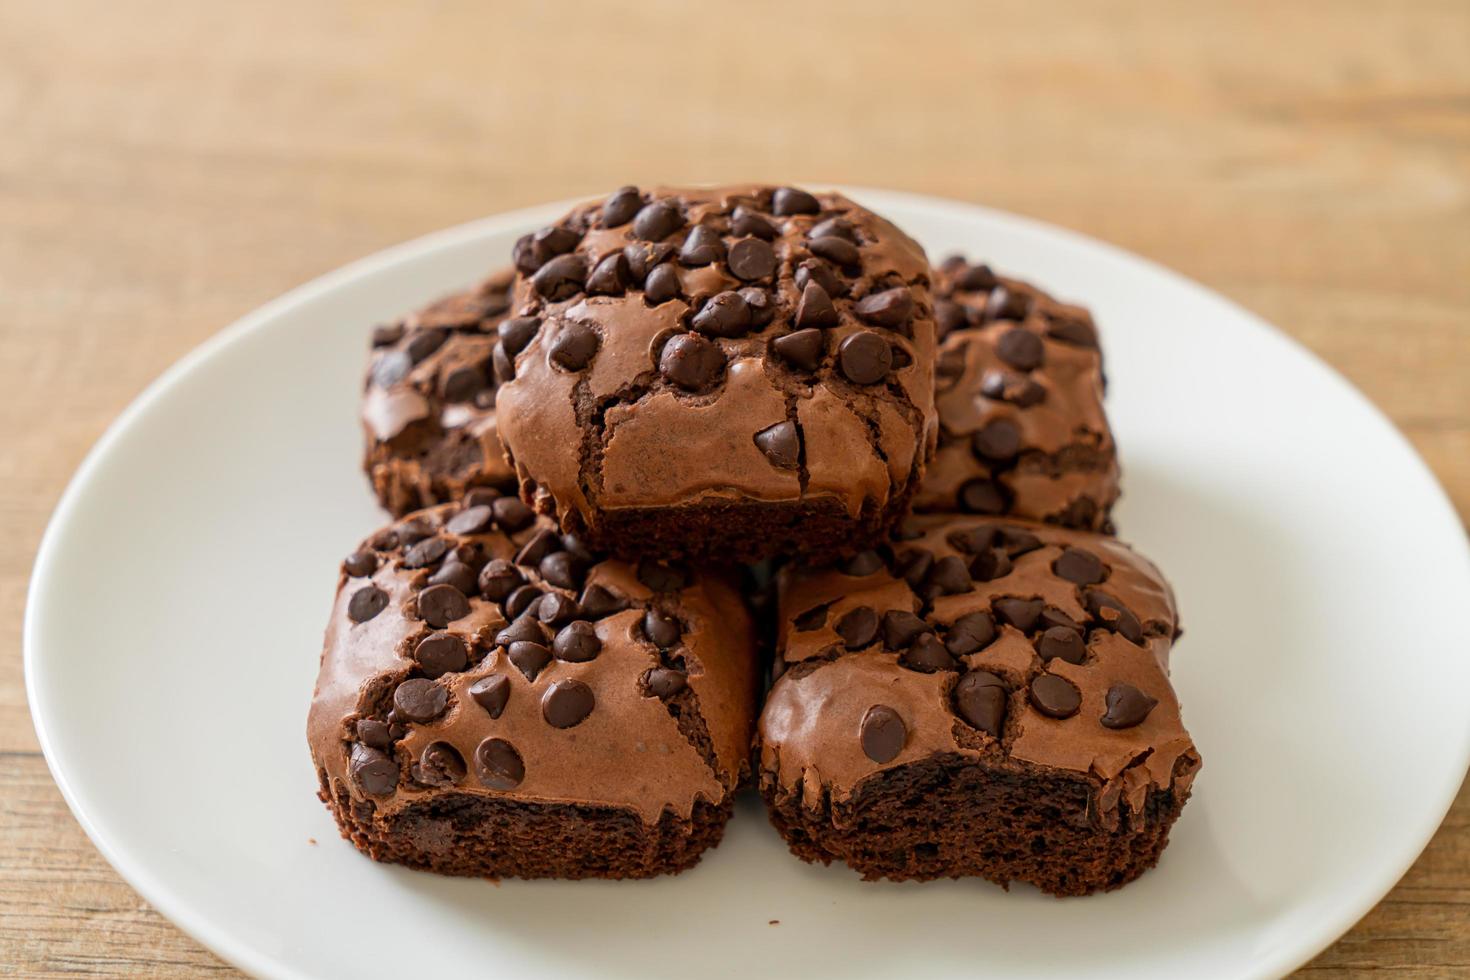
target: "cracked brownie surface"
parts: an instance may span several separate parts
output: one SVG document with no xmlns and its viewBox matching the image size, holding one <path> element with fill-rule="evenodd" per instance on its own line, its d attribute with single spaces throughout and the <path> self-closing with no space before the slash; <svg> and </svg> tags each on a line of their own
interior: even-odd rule
<svg viewBox="0 0 1470 980">
<path fill-rule="evenodd" d="M 322 794 L 346 838 L 374 858 L 451 874 L 497 877 L 643 877 L 686 869 L 722 835 L 736 788 L 745 774 L 756 701 L 756 632 L 734 579 L 649 560 L 634 564 L 602 559 L 516 498 L 477 488 L 463 502 L 420 511 L 372 536 L 344 560 L 307 728 Z"/>
<path fill-rule="evenodd" d="M 781 553 L 836 555 L 874 544 L 905 511 L 936 438 L 932 389 L 935 334 L 928 263 L 921 248 L 891 224 L 839 195 L 747 185 L 709 190 L 624 188 L 517 243 L 513 312 L 537 326 L 522 336 L 502 339 L 493 356 L 501 383 L 497 400 L 499 428 L 526 500 L 593 544 L 620 554 L 750 561 Z"/>
<path fill-rule="evenodd" d="M 886 546 L 827 568 L 789 566 L 778 575 L 777 673 L 757 727 L 759 782 L 773 822 L 797 856 L 810 861 L 842 860 L 869 878 L 918 879 L 974 875 L 1000 882 L 1027 881 L 1058 895 L 1082 894 L 1125 884 L 1156 863 L 1200 764 L 1168 678 L 1168 654 L 1179 628 L 1173 593 L 1155 568 L 1126 546 L 1106 536 L 1008 520 L 934 515 L 911 517 Z"/>
<path fill-rule="evenodd" d="M 507 325 L 513 269 L 507 268 L 493 274 L 473 288 L 448 296 L 410 315 L 375 330 L 361 410 L 365 439 L 364 468 L 382 505 L 394 515 L 457 499 L 473 486 L 514 487 L 515 475 L 505 460 L 498 435 L 494 410 L 496 385 L 492 362 L 493 350 L 502 332 L 513 334 L 518 325 L 513 320 Z"/>
<path fill-rule="evenodd" d="M 1058 301 L 1028 283 L 995 275 L 988 266 L 954 256 L 935 270 L 935 316 L 940 339 L 936 368 L 936 404 L 940 425 L 938 448 L 913 503 L 918 511 L 1008 515 L 1111 534 L 1110 511 L 1120 492 L 1116 449 L 1103 407 L 1105 381 L 1097 332 L 1088 310 Z"/>
</svg>

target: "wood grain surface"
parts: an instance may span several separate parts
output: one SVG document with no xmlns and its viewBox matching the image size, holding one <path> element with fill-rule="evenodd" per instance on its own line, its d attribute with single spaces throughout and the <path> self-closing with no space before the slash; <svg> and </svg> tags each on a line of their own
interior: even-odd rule
<svg viewBox="0 0 1470 980">
<path fill-rule="evenodd" d="M 67 479 L 103 428 L 168 364 L 243 313 L 302 281 L 394 242 L 491 212 L 635 182 L 769 180 L 887 186 L 973 200 L 1075 228 L 1163 262 L 1217 289 L 1287 330 L 1359 385 L 1407 434 L 1448 488 L 1462 516 L 1470 512 L 1470 3 L 1233 2 L 1228 4 L 839 2 L 544 4 L 258 0 L 249 4 L 12 0 L 0 4 L 0 534 L 0 614 L 10 625 L 0 646 L 0 974 L 176 976 L 232 971 L 153 912 L 100 858 L 66 809 L 38 752 L 23 693 L 20 627 L 28 574 L 45 521 Z M 1321 976 L 1390 969 L 1419 977 L 1470 972 L 1470 798 L 1466 792 L 1406 879 L 1358 926 L 1305 969 Z"/>
</svg>

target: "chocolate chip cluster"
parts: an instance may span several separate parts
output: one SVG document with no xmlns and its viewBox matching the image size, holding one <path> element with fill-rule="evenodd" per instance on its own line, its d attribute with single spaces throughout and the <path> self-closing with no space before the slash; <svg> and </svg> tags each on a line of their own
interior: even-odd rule
<svg viewBox="0 0 1470 980">
<path fill-rule="evenodd" d="M 972 520 L 945 524 L 911 522 L 896 534 L 892 545 L 859 554 L 822 574 L 849 580 L 850 586 L 831 581 L 825 592 L 840 597 L 805 609 L 793 610 L 785 643 L 787 665 L 809 671 L 834 658 L 861 652 L 893 654 L 899 667 L 921 673 L 958 672 L 950 694 L 952 712 L 969 727 L 1001 739 L 1014 692 L 1023 692 L 1029 707 L 1051 719 L 1068 719 L 1078 714 L 1083 698 L 1075 683 L 1046 669 L 1054 661 L 1090 667 L 1095 659 L 1091 648 L 1100 634 L 1114 635 L 1137 647 L 1139 657 L 1152 657 L 1146 644 L 1156 637 L 1172 638 L 1173 624 L 1159 618 L 1142 619 L 1110 589 L 1112 562 L 1087 546 L 1083 535 L 1057 540 L 1052 532 L 1007 523 Z M 904 721 L 890 706 L 875 704 L 864 719 L 859 733 L 865 753 L 876 762 L 889 762 L 904 745 Z M 1107 711 L 1096 721 L 1109 730 L 1141 725 L 1159 700 L 1128 682 L 1111 683 L 1106 694 Z M 1007 635 L 1024 637 L 1034 653 L 1022 674 L 972 667 L 970 659 Z M 1053 596 L 1063 584 L 1086 614 L 1080 618 L 1040 596 L 1037 583 L 1047 579 Z M 792 650 L 803 647 L 802 635 L 828 629 L 837 635 L 833 644 L 792 661 Z M 888 608 L 865 604 L 850 605 L 835 618 L 831 609 L 843 596 L 885 596 Z M 899 602 L 883 585 L 894 580 L 904 582 L 913 600 Z M 943 615 L 959 597 L 971 597 L 960 615 Z M 949 526 L 940 543 L 934 535 Z M 1010 588 L 1008 580 L 1024 583 Z"/>
<path fill-rule="evenodd" d="M 588 578 L 603 559 L 587 550 L 574 535 L 559 534 L 518 499 L 482 487 L 471 492 L 462 503 L 429 510 L 378 533 L 343 561 L 346 618 L 353 624 L 369 624 L 396 602 L 404 622 L 399 650 L 411 664 L 404 674 L 382 679 L 379 694 L 352 723 L 348 773 L 363 793 L 377 797 L 395 792 L 402 777 L 395 747 L 414 726 L 438 723 L 454 706 L 447 679 L 478 667 L 493 652 L 533 684 L 553 660 L 584 665 L 604 652 L 595 623 L 636 606 L 644 609 L 634 641 L 655 651 L 657 664 L 631 680 L 643 696 L 669 702 L 671 715 L 681 710 L 678 699 L 687 686 L 683 625 L 668 601 L 691 583 L 684 567 L 648 561 L 637 566 L 637 578 L 654 596 L 640 603 Z M 510 739 L 495 734 L 481 740 L 469 763 L 449 741 L 432 741 L 408 766 L 408 778 L 417 786 L 442 787 L 458 784 L 472 770 L 480 784 L 499 791 L 515 787 L 526 777 L 521 755 Z M 598 707 L 593 687 L 576 678 L 561 678 L 540 691 L 540 716 L 550 728 L 567 729 L 581 724 Z M 477 679 L 465 689 L 475 709 L 493 721 L 503 714 L 513 690 L 506 674 L 497 671 Z"/>
</svg>

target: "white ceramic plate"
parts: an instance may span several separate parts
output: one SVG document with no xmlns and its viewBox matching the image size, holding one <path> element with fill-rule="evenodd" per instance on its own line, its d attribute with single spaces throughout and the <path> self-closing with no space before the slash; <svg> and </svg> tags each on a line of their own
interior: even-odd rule
<svg viewBox="0 0 1470 980">
<path fill-rule="evenodd" d="M 1438 826 L 1465 772 L 1470 741 L 1470 622 L 1463 614 L 1470 569 L 1460 523 L 1429 472 L 1387 421 L 1339 376 L 1256 318 L 1161 268 L 1076 235 L 971 206 L 874 191 L 853 191 L 941 255 L 957 247 L 1095 309 L 1104 333 L 1126 493 L 1117 523 L 1175 582 L 1188 632 L 1174 654 L 1174 677 L 1205 766 L 1160 866 L 1117 894 L 1061 902 L 1019 885 L 1009 893 L 981 881 L 867 885 L 843 867 L 812 867 L 790 858 L 753 798 L 742 801 L 723 844 L 687 875 L 642 883 L 454 881 L 369 862 L 339 838 L 316 792 L 303 726 L 339 559 L 382 521 L 359 470 L 358 396 L 368 326 L 459 286 L 506 259 L 514 237 L 560 213 L 559 205 L 491 218 L 396 248 L 312 282 L 247 317 L 173 367 L 125 412 L 89 456 L 60 502 L 37 558 L 24 631 L 28 691 L 38 733 L 57 782 L 91 839 L 150 903 L 220 955 L 251 972 L 274 977 L 432 976 L 437 968 L 506 977 L 783 976 L 861 978 L 1118 973 L 1133 977 L 1278 975 L 1328 945 L 1391 888 Z"/>
</svg>

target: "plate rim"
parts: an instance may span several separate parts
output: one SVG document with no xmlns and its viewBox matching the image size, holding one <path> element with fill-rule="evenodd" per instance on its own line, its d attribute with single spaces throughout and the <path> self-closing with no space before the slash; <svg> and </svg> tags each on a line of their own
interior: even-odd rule
<svg viewBox="0 0 1470 980">
<path fill-rule="evenodd" d="M 192 909 L 139 860 L 123 855 L 83 804 L 58 758 L 38 692 L 38 675 L 44 671 L 37 633 L 37 609 L 56 560 L 56 540 L 78 506 L 83 490 L 126 431 L 201 364 L 221 354 L 287 312 L 397 264 L 550 219 L 588 198 L 581 196 L 492 214 L 428 233 L 376 251 L 325 272 L 252 309 L 176 359 L 127 404 L 92 445 L 65 486 L 49 516 L 28 579 L 22 629 L 22 658 L 27 704 L 40 749 L 52 779 L 91 843 L 124 881 L 175 926 L 217 956 L 252 975 L 298 978 L 311 977 L 288 963 L 241 941 Z M 1214 305 L 1233 318 L 1316 363 L 1346 396 L 1357 401 L 1399 446 L 1432 495 L 1436 512 L 1430 519 L 1456 527 L 1461 577 L 1470 584 L 1470 538 L 1444 486 L 1413 445 L 1386 413 L 1334 366 L 1287 333 L 1231 299 L 1157 261 L 1100 239 L 1039 219 L 978 204 L 914 192 L 809 181 L 874 205 L 880 213 L 892 205 L 938 217 L 1005 224 L 1035 237 L 1061 240 L 1141 267 L 1189 295 L 1193 301 Z M 1448 768 L 1427 819 L 1400 837 L 1391 859 L 1350 899 L 1326 910 L 1308 941 L 1283 946 L 1272 956 L 1257 960 L 1252 976 L 1277 976 L 1304 965 L 1351 929 L 1391 891 L 1422 853 L 1444 822 L 1470 767 L 1470 716 L 1467 712 L 1455 764 Z"/>
</svg>

